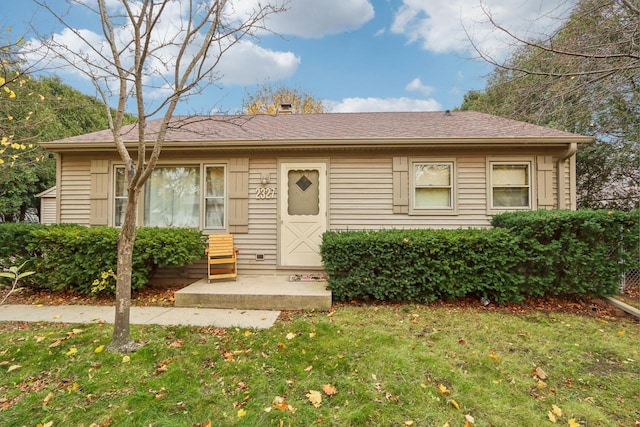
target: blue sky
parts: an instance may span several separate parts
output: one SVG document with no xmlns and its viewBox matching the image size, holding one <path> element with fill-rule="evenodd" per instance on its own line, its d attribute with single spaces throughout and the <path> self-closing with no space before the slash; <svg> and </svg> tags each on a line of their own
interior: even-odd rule
<svg viewBox="0 0 640 427">
<path fill-rule="evenodd" d="M 260 84 L 297 88 L 324 102 L 332 112 L 374 111 L 423 111 L 453 109 L 461 104 L 465 93 L 472 89 L 482 90 L 491 67 L 477 58 L 465 32 L 485 51 L 502 59 L 512 47 L 501 33 L 488 23 L 486 13 L 490 13 L 500 23 L 525 37 L 534 37 L 557 25 L 575 1 L 554 0 L 424 0 L 290 0 L 287 12 L 274 16 L 266 24 L 279 35 L 262 34 L 259 39 L 248 41 L 227 55 L 220 67 L 221 79 L 201 95 L 193 97 L 178 109 L 178 114 L 227 112 L 234 113 L 241 109 L 243 98 Z M 28 31 L 31 24 L 42 33 L 64 37 L 62 27 L 30 0 L 13 1 L 3 0 L 3 15 L 0 19 L 0 27 L 12 27 L 11 35 L 32 38 Z M 67 83 L 89 94 L 94 95 L 88 82 L 76 73 L 58 67 L 55 72 Z M 75 14 L 70 21 L 75 28 L 93 30 L 97 27 L 85 14 Z M 238 13 L 254 4 L 258 0 L 241 0 L 236 8 Z M 48 0 L 53 8 L 65 8 L 65 0 Z M 76 4 L 72 11 L 82 10 Z"/>
</svg>

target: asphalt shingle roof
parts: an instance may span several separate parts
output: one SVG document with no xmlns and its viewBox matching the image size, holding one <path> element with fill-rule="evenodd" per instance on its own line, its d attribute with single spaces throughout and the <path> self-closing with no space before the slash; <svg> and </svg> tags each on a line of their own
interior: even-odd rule
<svg viewBox="0 0 640 427">
<path fill-rule="evenodd" d="M 450 139 L 578 139 L 583 142 L 589 138 L 583 136 L 473 111 L 454 111 L 450 113 L 440 112 L 397 112 L 302 114 L 257 115 L 253 116 L 212 116 L 174 117 L 174 125 L 169 130 L 165 140 L 169 142 L 266 141 L 316 141 L 320 140 L 417 139 L 443 140 Z M 49 147 L 76 143 L 102 143 L 114 141 L 111 132 L 107 130 L 86 134 L 48 143 Z M 125 142 L 137 142 L 137 128 L 133 125 L 123 128 L 123 138 Z M 148 140 L 153 140 L 160 123 L 159 119 L 147 122 Z"/>
</svg>

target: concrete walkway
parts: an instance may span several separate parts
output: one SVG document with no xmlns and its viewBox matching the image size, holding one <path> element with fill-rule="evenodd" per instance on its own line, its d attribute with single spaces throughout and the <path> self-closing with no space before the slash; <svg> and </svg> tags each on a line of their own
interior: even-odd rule
<svg viewBox="0 0 640 427">
<path fill-rule="evenodd" d="M 281 311 L 263 310 L 244 310 L 200 308 L 156 307 L 131 307 L 130 316 L 130 323 L 141 325 L 149 324 L 168 325 L 208 326 L 224 328 L 234 327 L 264 329 L 272 327 L 279 316 Z M 76 323 L 113 323 L 116 309 L 112 306 L 97 306 L 75 305 L 55 306 L 33 305 L 1 305 L 0 310 L 0 321 L 53 322 Z"/>
</svg>

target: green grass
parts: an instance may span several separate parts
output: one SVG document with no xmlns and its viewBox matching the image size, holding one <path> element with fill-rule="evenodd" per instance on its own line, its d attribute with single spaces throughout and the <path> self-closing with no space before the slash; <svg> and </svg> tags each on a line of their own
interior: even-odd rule
<svg viewBox="0 0 640 427">
<path fill-rule="evenodd" d="M 53 422 L 52 427 L 72 425 L 151 426 L 235 425 L 242 426 L 380 425 L 389 426 L 463 426 L 469 414 L 478 426 L 553 426 L 547 415 L 554 405 L 563 411 L 556 424 L 567 426 L 570 419 L 584 426 L 631 426 L 640 419 L 639 330 L 637 322 L 557 313 L 512 314 L 507 312 L 414 305 L 340 307 L 331 315 L 305 312 L 266 330 L 146 326 L 132 328 L 133 337 L 146 345 L 128 358 L 95 349 L 110 342 L 111 325 L 87 325 L 0 323 L 0 425 L 31 426 Z M 306 396 L 312 390 L 319 391 L 323 401 L 316 408 Z M 322 387 L 330 383 L 337 393 L 328 395 Z M 272 405 L 277 396 L 287 404 Z"/>
</svg>

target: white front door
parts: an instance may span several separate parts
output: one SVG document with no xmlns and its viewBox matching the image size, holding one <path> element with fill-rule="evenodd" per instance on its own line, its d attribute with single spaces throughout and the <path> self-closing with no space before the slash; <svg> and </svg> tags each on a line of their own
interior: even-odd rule
<svg viewBox="0 0 640 427">
<path fill-rule="evenodd" d="M 327 195 L 327 162 L 313 162 L 284 162 L 280 164 L 280 174 L 279 181 L 281 189 L 279 193 L 280 213 L 279 247 L 280 265 L 284 267 L 302 267 L 317 268 L 322 266 L 319 250 L 323 234 L 327 227 L 326 203 Z"/>
</svg>

